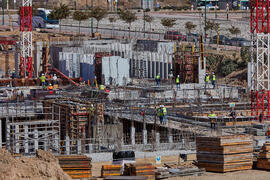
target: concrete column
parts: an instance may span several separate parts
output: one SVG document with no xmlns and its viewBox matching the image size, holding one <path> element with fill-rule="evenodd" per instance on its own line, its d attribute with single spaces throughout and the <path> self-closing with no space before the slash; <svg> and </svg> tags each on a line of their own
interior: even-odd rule
<svg viewBox="0 0 270 180">
<path fill-rule="evenodd" d="M 47 141 L 48 133 L 45 133 L 44 144 L 43 143 L 44 147 L 44 150 L 47 151 L 48 149 L 48 142 Z"/>
<path fill-rule="evenodd" d="M 68 155 L 70 155 L 70 140 L 69 136 L 66 136 L 65 148 L 67 156 Z"/>
<path fill-rule="evenodd" d="M 160 133 L 158 132 L 156 132 L 156 145 L 159 146 L 160 144 Z"/>
<path fill-rule="evenodd" d="M 143 144 L 147 144 L 147 134 L 146 123 L 144 123 L 143 126 Z"/>
<path fill-rule="evenodd" d="M 149 75 L 151 75 L 147 78 L 152 78 L 152 61 L 150 59 L 149 64 Z"/>
<path fill-rule="evenodd" d="M 134 121 L 131 121 L 131 128 L 130 129 L 131 133 L 130 131 L 131 137 L 131 145 L 135 145 L 135 132 Z"/>
<path fill-rule="evenodd" d="M 0 120 L 0 150 L 2 147 L 2 120 Z"/>
<path fill-rule="evenodd" d="M 8 122 L 8 118 L 6 118 L 6 130 L 7 128 L 6 137 L 6 143 L 7 149 L 10 149 L 10 126 Z"/>
<path fill-rule="evenodd" d="M 173 143 L 173 140 L 172 129 L 168 129 L 168 133 L 169 135 L 168 139 L 169 143 Z"/>
<path fill-rule="evenodd" d="M 19 141 L 19 125 L 15 125 L 15 153 L 20 153 L 20 145 L 18 141 Z"/>
<path fill-rule="evenodd" d="M 164 69 L 164 75 L 165 73 L 164 78 L 164 79 L 168 79 L 168 73 L 169 75 L 168 71 L 169 73 L 168 63 L 166 61 Z"/>
<path fill-rule="evenodd" d="M 81 154 L 82 152 L 82 144 L 80 139 L 78 140 L 77 141 L 77 154 Z"/>
<path fill-rule="evenodd" d="M 24 151 L 27 155 L 29 152 L 29 138 L 28 129 L 28 125 L 25 125 L 23 126 L 24 130 L 24 135 L 25 139 L 24 146 Z"/>
<path fill-rule="evenodd" d="M 156 61 L 152 61 L 154 62 L 153 70 L 154 74 L 153 72 L 154 77 L 152 78 L 155 78 L 157 74 L 156 73 L 156 67 L 157 69 L 156 65 Z"/>
<path fill-rule="evenodd" d="M 35 127 L 34 132 L 34 149 L 35 151 L 38 150 L 38 131 Z"/>
</svg>

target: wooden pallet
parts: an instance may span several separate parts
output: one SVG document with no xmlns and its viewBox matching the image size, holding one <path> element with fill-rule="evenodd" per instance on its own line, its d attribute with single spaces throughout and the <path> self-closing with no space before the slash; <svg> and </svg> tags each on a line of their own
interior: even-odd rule
<svg viewBox="0 0 270 180">
<path fill-rule="evenodd" d="M 122 167 L 121 165 L 103 165 L 101 171 L 101 176 L 104 178 L 110 176 L 119 176 L 121 175 L 121 171 Z"/>
<path fill-rule="evenodd" d="M 235 135 L 231 136 L 209 137 L 196 137 L 196 144 L 198 167 L 203 168 L 207 171 L 220 172 L 227 172 L 234 171 L 251 169 L 253 162 L 252 163 L 253 155 L 253 143 L 252 136 L 246 135 Z"/>
</svg>

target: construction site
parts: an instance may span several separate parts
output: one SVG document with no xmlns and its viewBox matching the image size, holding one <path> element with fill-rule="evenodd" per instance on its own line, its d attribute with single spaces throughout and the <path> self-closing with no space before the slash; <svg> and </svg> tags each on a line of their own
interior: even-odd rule
<svg viewBox="0 0 270 180">
<path fill-rule="evenodd" d="M 219 71 L 224 69 L 224 64 L 216 65 L 211 58 L 223 56 L 243 59 L 242 48 L 230 45 L 209 44 L 204 30 L 207 18 L 212 19 L 215 13 L 209 11 L 209 17 L 201 17 L 201 11 L 184 11 L 183 18 L 191 16 L 201 21 L 199 41 L 189 41 L 177 39 L 166 39 L 164 33 L 133 29 L 129 27 L 129 31 L 103 28 L 102 21 L 100 29 L 86 26 L 81 27 L 83 33 L 78 34 L 74 27 L 69 17 L 62 20 L 63 30 L 43 28 L 34 28 L 32 24 L 32 7 L 36 1 L 28 0 L 21 0 L 16 3 L 17 9 L 7 11 L 8 15 L 2 21 L 0 38 L 0 180 L 31 179 L 176 179 L 240 179 L 251 180 L 268 179 L 270 167 L 270 68 L 269 1 L 250 1 L 250 10 L 232 12 L 232 16 L 237 17 L 241 14 L 241 21 L 249 20 L 248 29 L 244 28 L 246 34 L 251 35 L 251 46 L 247 47 L 250 61 L 243 68 L 222 77 Z M 108 7 L 111 13 L 118 13 L 112 2 Z M 148 14 L 156 16 L 162 15 L 152 11 Z M 18 15 L 19 23 L 16 27 L 14 22 Z M 220 14 L 221 23 L 225 20 Z M 13 13 L 19 10 L 19 15 Z M 237 23 L 238 19 L 231 22 Z"/>
</svg>

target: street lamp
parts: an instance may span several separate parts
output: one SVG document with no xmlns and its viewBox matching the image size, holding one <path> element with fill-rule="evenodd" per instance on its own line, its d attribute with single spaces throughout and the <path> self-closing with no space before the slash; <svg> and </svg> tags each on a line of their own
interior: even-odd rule
<svg viewBox="0 0 270 180">
<path fill-rule="evenodd" d="M 93 17 L 91 17 L 91 32 L 92 38 L 94 34 L 93 33 Z M 93 0 L 91 0 L 91 11 L 93 11 Z"/>
</svg>

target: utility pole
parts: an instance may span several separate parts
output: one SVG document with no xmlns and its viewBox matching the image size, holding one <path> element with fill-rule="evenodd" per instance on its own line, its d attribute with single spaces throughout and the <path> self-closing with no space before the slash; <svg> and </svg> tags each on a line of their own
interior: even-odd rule
<svg viewBox="0 0 270 180">
<path fill-rule="evenodd" d="M 91 17 L 91 32 L 92 38 L 94 34 L 93 33 L 93 17 Z M 93 0 L 91 0 L 91 12 L 93 9 Z"/>
<path fill-rule="evenodd" d="M 145 10 L 143 10 L 143 14 L 144 26 L 143 25 L 144 29 L 144 39 L 145 37 Z"/>
<path fill-rule="evenodd" d="M 5 16 L 4 9 L 4 0 L 2 0 L 2 25 L 4 25 L 4 14 Z"/>
<path fill-rule="evenodd" d="M 205 39 L 204 37 L 205 41 L 206 43 L 206 19 L 207 21 L 206 14 L 206 7 L 207 3 L 206 5 L 207 1 L 208 0 L 205 0 L 205 25 L 204 29 L 205 33 L 204 31 L 205 35 Z"/>
</svg>

